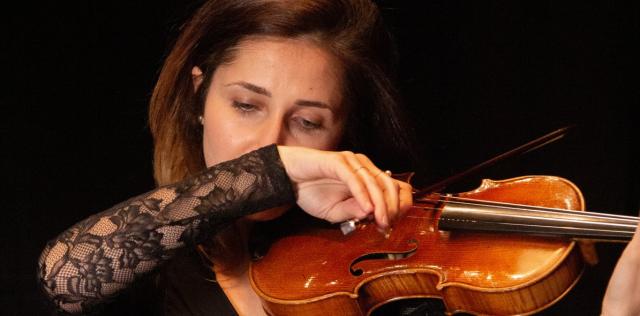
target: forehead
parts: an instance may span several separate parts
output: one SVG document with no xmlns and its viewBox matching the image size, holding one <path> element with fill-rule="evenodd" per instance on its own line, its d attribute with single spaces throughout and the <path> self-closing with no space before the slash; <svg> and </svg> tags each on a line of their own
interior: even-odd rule
<svg viewBox="0 0 640 316">
<path fill-rule="evenodd" d="M 290 38 L 266 36 L 250 36 L 240 41 L 233 50 L 233 58 L 229 64 L 260 62 L 267 66 L 272 65 L 284 66 L 288 65 L 293 66 L 305 66 L 298 69 L 309 73 L 313 73 L 325 75 L 339 76 L 341 72 L 341 68 L 337 59 L 330 52 L 315 41 L 310 38 Z"/>
<path fill-rule="evenodd" d="M 337 58 L 326 49 L 320 46 L 310 39 L 298 38 L 260 37 L 250 37 L 241 41 L 233 50 L 231 60 L 217 68 L 215 77 L 223 82 L 234 81 L 246 81 L 275 93 L 282 92 L 301 95 L 307 98 L 323 99 L 327 102 L 336 105 L 340 103 L 342 95 L 342 68 Z"/>
</svg>

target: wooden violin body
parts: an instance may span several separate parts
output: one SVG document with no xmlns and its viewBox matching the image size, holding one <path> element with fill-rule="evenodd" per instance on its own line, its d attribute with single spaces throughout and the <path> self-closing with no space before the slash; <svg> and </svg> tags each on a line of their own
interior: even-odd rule
<svg viewBox="0 0 640 316">
<path fill-rule="evenodd" d="M 253 288 L 260 296 L 266 311 L 273 315 L 367 315 L 382 305 L 395 300 L 407 298 L 441 298 L 448 313 L 465 312 L 475 314 L 500 315 L 530 314 L 542 310 L 557 301 L 573 287 L 582 273 L 584 265 L 581 253 L 575 242 L 568 238 L 484 232 L 444 231 L 438 227 L 446 197 L 435 200 L 416 201 L 404 217 L 396 222 L 391 233 L 387 237 L 377 231 L 375 224 L 361 224 L 352 234 L 344 235 L 334 226 L 300 227 L 271 245 L 265 257 L 252 263 L 250 275 Z M 485 180 L 479 188 L 473 191 L 457 194 L 458 198 L 538 206 L 557 209 L 584 210 L 584 200 L 578 188 L 565 179 L 545 176 L 527 176 L 501 181 Z"/>
</svg>

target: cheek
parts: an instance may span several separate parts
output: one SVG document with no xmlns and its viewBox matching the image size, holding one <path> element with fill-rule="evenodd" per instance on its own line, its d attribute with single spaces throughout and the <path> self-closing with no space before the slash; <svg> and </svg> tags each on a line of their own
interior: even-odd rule
<svg viewBox="0 0 640 316">
<path fill-rule="evenodd" d="M 327 135 L 324 137 L 312 138 L 307 141 L 303 143 L 289 144 L 284 144 L 286 145 L 307 147 L 320 150 L 331 151 L 335 151 L 339 148 L 341 138 L 339 134 L 337 135 L 330 135 L 332 136 Z"/>
<path fill-rule="evenodd" d="M 315 146 L 312 146 L 317 149 L 324 150 L 333 151 L 337 150 L 338 147 L 340 143 L 340 139 L 339 135 L 331 135 L 327 137 L 326 137 Z"/>
<path fill-rule="evenodd" d="M 204 114 L 203 141 L 202 145 L 204 158 L 206 166 L 209 167 L 236 158 L 242 154 L 241 142 L 239 136 L 245 133 L 237 128 L 239 127 L 232 113 L 224 105 L 225 101 L 219 98 L 212 83 L 206 102 L 205 100 Z"/>
<path fill-rule="evenodd" d="M 205 162 L 207 167 L 235 158 L 241 154 L 237 151 L 238 145 L 237 132 L 228 121 L 218 119 L 212 116 L 210 116 L 205 118 L 205 125 L 203 129 L 203 151 Z"/>
<path fill-rule="evenodd" d="M 335 128 L 335 130 L 330 131 L 323 140 L 322 148 L 318 148 L 324 150 L 329 150 L 333 151 L 337 150 L 340 144 L 341 144 L 342 138 L 344 134 L 344 128 L 341 123 L 339 126 Z"/>
<path fill-rule="evenodd" d="M 231 160 L 258 148 L 259 141 L 257 140 L 259 137 L 254 126 L 249 124 L 223 108 L 221 109 L 217 108 L 210 111 L 205 111 L 205 115 L 203 133 L 203 151 L 205 162 L 207 167 L 226 161 Z"/>
<path fill-rule="evenodd" d="M 212 167 L 210 166 L 215 165 L 220 158 L 216 156 L 219 151 L 215 149 L 222 146 L 216 141 L 222 139 L 222 135 L 216 135 L 217 133 L 210 128 L 208 128 L 205 124 L 205 128 L 203 130 L 203 153 L 205 161 L 207 167 Z"/>
<path fill-rule="evenodd" d="M 320 150 L 331 151 L 337 151 L 342 141 L 344 127 L 341 121 L 335 126 L 328 127 L 326 130 L 313 134 L 299 134 L 295 137 L 288 138 L 287 141 L 281 145 L 296 146 L 307 147 Z"/>
</svg>

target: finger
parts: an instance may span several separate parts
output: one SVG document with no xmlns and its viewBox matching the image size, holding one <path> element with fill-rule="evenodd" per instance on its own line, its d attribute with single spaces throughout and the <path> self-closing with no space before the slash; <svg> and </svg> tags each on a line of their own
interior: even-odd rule
<svg viewBox="0 0 640 316">
<path fill-rule="evenodd" d="M 413 205 L 413 193 L 412 186 L 406 182 L 398 181 L 400 186 L 399 197 L 399 212 L 398 217 L 403 216 Z"/>
<path fill-rule="evenodd" d="M 384 172 L 380 172 L 375 177 L 378 182 L 384 187 L 384 192 L 385 198 L 387 205 L 387 213 L 389 224 L 393 223 L 396 219 L 398 214 L 400 203 L 399 195 L 400 187 L 397 181 L 391 178 L 388 174 Z"/>
<path fill-rule="evenodd" d="M 388 173 L 383 171 L 373 164 L 373 163 L 367 156 L 360 154 L 356 154 L 356 156 L 363 165 L 367 166 L 377 183 L 382 190 L 387 210 L 386 214 L 387 218 L 387 224 L 390 225 L 396 220 L 399 209 L 399 192 L 400 190 L 399 181 L 392 179 Z"/>
<path fill-rule="evenodd" d="M 370 213 L 374 210 L 374 204 L 371 199 L 367 185 L 354 171 L 351 163 L 345 156 L 344 154 L 337 154 L 335 161 L 335 172 L 338 179 L 347 185 L 350 192 L 357 202 L 364 213 L 363 217 Z"/>
<path fill-rule="evenodd" d="M 362 220 L 370 216 L 371 211 L 367 212 L 363 210 L 360 206 L 358 200 L 351 198 L 344 201 L 337 203 L 332 209 L 331 216 L 325 219 L 333 223 L 346 221 L 355 219 Z"/>
<path fill-rule="evenodd" d="M 373 177 L 368 167 L 375 168 L 375 170 L 380 170 L 374 166 L 365 155 L 349 153 L 344 156 L 352 165 L 354 167 L 354 171 L 364 182 L 367 188 L 370 197 L 374 205 L 374 215 L 377 223 L 380 228 L 387 229 L 389 222 L 387 212 L 387 205 L 382 188 Z"/>
</svg>

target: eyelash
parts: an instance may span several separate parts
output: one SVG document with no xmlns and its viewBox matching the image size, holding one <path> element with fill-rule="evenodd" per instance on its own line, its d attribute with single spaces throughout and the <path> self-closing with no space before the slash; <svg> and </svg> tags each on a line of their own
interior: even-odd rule
<svg viewBox="0 0 640 316">
<path fill-rule="evenodd" d="M 299 118 L 298 120 L 297 118 L 298 123 L 304 130 L 309 131 L 313 131 L 322 129 L 322 124 L 320 123 L 316 123 L 312 121 L 303 118 Z"/>
<path fill-rule="evenodd" d="M 235 101 L 234 100 L 232 106 L 243 114 L 248 114 L 246 113 L 252 112 L 256 110 L 256 106 L 252 104 Z"/>
<path fill-rule="evenodd" d="M 296 123 L 300 126 L 300 128 L 307 132 L 312 132 L 323 129 L 322 123 L 317 123 L 313 121 L 306 119 L 302 117 L 295 118 Z M 249 103 L 245 103 L 236 101 L 232 101 L 232 106 L 243 115 L 249 115 L 253 112 L 257 110 L 257 106 Z"/>
</svg>

